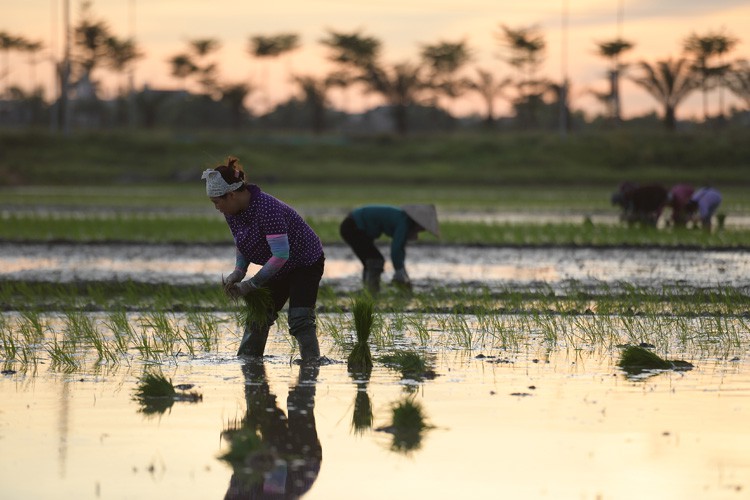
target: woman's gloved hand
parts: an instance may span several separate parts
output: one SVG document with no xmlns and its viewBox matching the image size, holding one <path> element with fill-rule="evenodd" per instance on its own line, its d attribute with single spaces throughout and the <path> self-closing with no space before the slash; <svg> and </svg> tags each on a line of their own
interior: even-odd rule
<svg viewBox="0 0 750 500">
<path fill-rule="evenodd" d="M 227 277 L 222 279 L 222 283 L 225 291 L 225 293 L 229 293 L 228 289 L 233 285 L 242 281 L 246 274 L 246 273 L 239 269 L 236 269 L 231 273 Z"/>
<path fill-rule="evenodd" d="M 242 281 L 238 283 L 234 283 L 228 286 L 225 286 L 225 290 L 228 296 L 234 299 L 246 296 L 254 290 L 259 288 L 252 279 L 247 279 L 249 280 Z"/>
</svg>

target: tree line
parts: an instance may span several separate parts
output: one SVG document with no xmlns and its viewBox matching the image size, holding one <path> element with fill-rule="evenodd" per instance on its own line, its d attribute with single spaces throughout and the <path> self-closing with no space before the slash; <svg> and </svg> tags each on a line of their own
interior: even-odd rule
<svg viewBox="0 0 750 500">
<path fill-rule="evenodd" d="M 329 30 L 318 42 L 324 46 L 334 69 L 325 75 L 297 74 L 289 75 L 299 93 L 287 102 L 257 114 L 270 114 L 290 105 L 304 107 L 310 117 L 310 126 L 315 133 L 325 132 L 331 111 L 330 96 L 334 89 L 355 89 L 363 94 L 377 94 L 389 111 L 395 130 L 402 135 L 410 131 L 410 111 L 417 107 L 431 108 L 449 116 L 446 105 L 473 93 L 482 98 L 484 126 L 492 128 L 498 119 L 495 106 L 501 98 L 510 103 L 513 126 L 518 129 L 536 129 L 540 127 L 540 115 L 558 109 L 557 125 L 571 126 L 568 81 L 553 81 L 542 74 L 547 44 L 544 34 L 538 26 L 512 27 L 501 23 L 493 34 L 500 50 L 499 57 L 510 69 L 508 76 L 502 77 L 493 69 L 473 65 L 474 51 L 465 40 L 421 44 L 418 59 L 392 63 L 383 61 L 383 41 L 362 31 L 344 32 Z M 620 80 L 627 78 L 648 93 L 660 107 L 660 118 L 667 129 L 674 130 L 677 124 L 676 112 L 685 99 L 695 92 L 702 92 L 704 123 L 709 120 L 708 93 L 717 89 L 720 101 L 718 119 L 725 115 L 725 91 L 732 92 L 750 109 L 750 63 L 743 59 L 730 59 L 740 40 L 723 30 L 689 34 L 683 41 L 683 52 L 679 56 L 653 61 L 626 61 L 625 56 L 636 47 L 634 42 L 620 38 L 596 42 L 597 53 L 607 62 L 608 89 L 602 92 L 590 91 L 604 104 L 604 120 L 613 127 L 622 122 Z M 121 78 L 120 97 L 129 102 L 122 113 L 131 114 L 138 103 L 142 114 L 153 115 L 159 102 L 142 95 L 135 99 L 131 80 L 135 64 L 145 54 L 134 40 L 116 36 L 107 22 L 94 15 L 91 2 L 83 2 L 80 19 L 72 28 L 73 41 L 70 57 L 57 62 L 59 89 L 58 108 L 62 108 L 66 99 L 98 100 L 96 89 L 101 85 L 101 68 L 106 68 Z M 170 57 L 167 64 L 171 76 L 199 91 L 206 104 L 221 105 L 232 127 L 240 128 L 251 113 L 246 104 L 251 96 L 262 93 L 269 82 L 231 82 L 221 79 L 215 57 L 222 45 L 217 38 L 188 40 L 186 48 Z M 0 50 L 4 55 L 5 66 L 2 72 L 4 98 L 9 101 L 30 97 L 42 100 L 40 87 L 28 97 L 19 87 L 8 87 L 8 53 L 13 50 L 27 54 L 30 67 L 35 68 L 43 43 L 0 31 Z M 256 61 L 277 60 L 301 48 L 300 37 L 293 32 L 268 35 L 250 35 L 247 40 L 246 53 Z M 90 95 L 80 95 L 85 82 L 92 91 Z"/>
</svg>

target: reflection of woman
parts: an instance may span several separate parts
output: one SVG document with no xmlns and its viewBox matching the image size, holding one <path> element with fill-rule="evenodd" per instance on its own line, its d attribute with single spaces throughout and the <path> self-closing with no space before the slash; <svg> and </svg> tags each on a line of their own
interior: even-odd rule
<svg viewBox="0 0 750 500">
<path fill-rule="evenodd" d="M 385 259 L 373 242 L 383 234 L 391 238 L 391 250 L 390 254 L 394 269 L 393 283 L 405 287 L 410 287 L 410 280 L 405 268 L 406 246 L 408 241 L 417 239 L 418 233 L 427 230 L 439 238 L 439 229 L 436 211 L 434 205 L 406 205 L 399 207 L 380 205 L 370 205 L 354 209 L 340 224 L 340 233 L 345 242 L 350 246 L 363 265 L 363 283 L 371 293 L 379 291 L 381 275 L 384 269 Z"/>
<path fill-rule="evenodd" d="M 314 412 L 315 385 L 319 368 L 314 365 L 301 365 L 297 385 L 290 390 L 287 400 L 288 417 L 278 406 L 275 395 L 270 392 L 264 366 L 260 363 L 248 363 L 241 367 L 245 378 L 246 414 L 237 428 L 224 430 L 223 435 L 229 442 L 230 450 L 223 458 L 232 464 L 234 470 L 225 499 L 267 498 L 297 499 L 309 490 L 318 476 L 322 459 L 322 449 L 317 434 Z"/>
<path fill-rule="evenodd" d="M 224 282 L 226 293 L 235 298 L 253 293 L 259 287 L 269 288 L 273 299 L 273 305 L 264 324 L 248 323 L 237 355 L 263 356 L 270 327 L 285 303 L 289 300 L 288 321 L 290 334 L 296 338 L 303 361 L 316 361 L 319 357 L 319 347 L 316 331 L 315 304 L 324 266 L 324 254 L 319 238 L 294 209 L 260 190 L 258 186 L 246 183 L 244 173 L 236 158 L 229 157 L 227 164 L 203 172 L 207 194 L 216 207 L 225 217 L 234 239 L 236 248 L 236 268 Z M 263 266 L 252 278 L 243 281 L 250 262 Z"/>
</svg>

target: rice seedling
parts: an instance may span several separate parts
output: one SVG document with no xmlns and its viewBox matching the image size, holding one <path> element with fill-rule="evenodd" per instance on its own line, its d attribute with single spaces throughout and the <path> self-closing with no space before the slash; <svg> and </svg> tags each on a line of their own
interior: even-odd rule
<svg viewBox="0 0 750 500">
<path fill-rule="evenodd" d="M 142 327 L 150 329 L 153 335 L 152 340 L 160 352 L 172 356 L 176 354 L 176 343 L 181 339 L 178 328 L 172 318 L 162 311 L 151 311 L 142 320 Z"/>
<path fill-rule="evenodd" d="M 121 354 L 125 354 L 127 351 L 131 340 L 134 336 L 134 332 L 127 317 L 127 313 L 123 310 L 108 312 L 107 318 L 104 322 L 104 325 L 112 332 L 116 350 Z"/>
<path fill-rule="evenodd" d="M 183 340 L 186 342 L 190 332 L 198 341 L 205 352 L 209 352 L 214 346 L 218 344 L 218 321 L 213 315 L 194 312 L 187 313 L 187 328 L 185 332 L 185 336 Z"/>
<path fill-rule="evenodd" d="M 3 322 L 2 327 L 0 330 L 0 342 L 2 346 L 3 359 L 7 360 L 14 360 L 19 350 L 13 331 Z"/>
<path fill-rule="evenodd" d="M 352 307 L 353 318 L 357 340 L 354 345 L 347 359 L 347 363 L 348 369 L 352 372 L 366 372 L 372 369 L 373 363 L 368 341 L 373 323 L 374 309 L 374 300 L 368 293 L 362 293 L 355 300 Z"/>
<path fill-rule="evenodd" d="M 406 321 L 409 326 L 414 332 L 421 346 L 426 346 L 430 339 L 430 334 L 425 322 L 424 316 L 421 314 L 417 314 L 415 315 L 411 315 L 407 317 Z"/>
<path fill-rule="evenodd" d="M 135 336 L 134 348 L 139 352 L 143 360 L 161 363 L 163 352 L 155 347 L 154 343 L 149 337 L 145 329 L 142 329 L 141 333 Z"/>
<path fill-rule="evenodd" d="M 49 326 L 46 323 L 43 319 L 40 312 L 35 310 L 25 310 L 21 312 L 21 321 L 18 327 L 19 331 L 25 342 L 29 345 L 40 344 L 44 339 Z"/>
<path fill-rule="evenodd" d="M 331 314 L 319 315 L 317 319 L 319 330 L 321 336 L 329 336 L 337 347 L 344 348 L 349 343 L 347 338 L 344 333 L 345 329 L 341 323 L 342 313 L 337 314 Z"/>
<path fill-rule="evenodd" d="M 52 368 L 61 368 L 63 371 L 68 373 L 77 371 L 80 367 L 80 363 L 75 357 L 69 344 L 58 342 L 56 337 L 53 336 L 51 343 L 46 344 L 45 348 L 50 358 Z"/>
<path fill-rule="evenodd" d="M 254 323 L 259 324 L 265 324 L 268 320 L 268 314 L 273 308 L 273 298 L 270 289 L 265 287 L 261 287 L 253 290 L 242 298 L 245 305 L 242 316 L 242 325 Z"/>
</svg>

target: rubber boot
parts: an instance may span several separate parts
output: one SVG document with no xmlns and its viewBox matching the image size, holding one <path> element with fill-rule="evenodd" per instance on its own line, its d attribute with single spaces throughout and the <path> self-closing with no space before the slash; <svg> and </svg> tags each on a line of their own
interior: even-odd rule
<svg viewBox="0 0 750 500">
<path fill-rule="evenodd" d="M 277 318 L 277 313 L 269 313 L 266 323 L 262 325 L 255 322 L 247 322 L 244 333 L 237 354 L 239 356 L 262 357 L 264 353 L 265 348 L 269 332 L 271 326 Z"/>
<path fill-rule="evenodd" d="M 288 319 L 290 334 L 295 337 L 299 346 L 301 358 L 303 362 L 316 362 L 320 356 L 319 345 L 317 337 L 316 317 L 314 308 L 300 307 L 289 308 Z"/>
<path fill-rule="evenodd" d="M 380 278 L 384 268 L 384 261 L 380 259 L 366 259 L 363 277 L 364 287 L 372 294 L 378 293 L 380 289 Z"/>
</svg>

